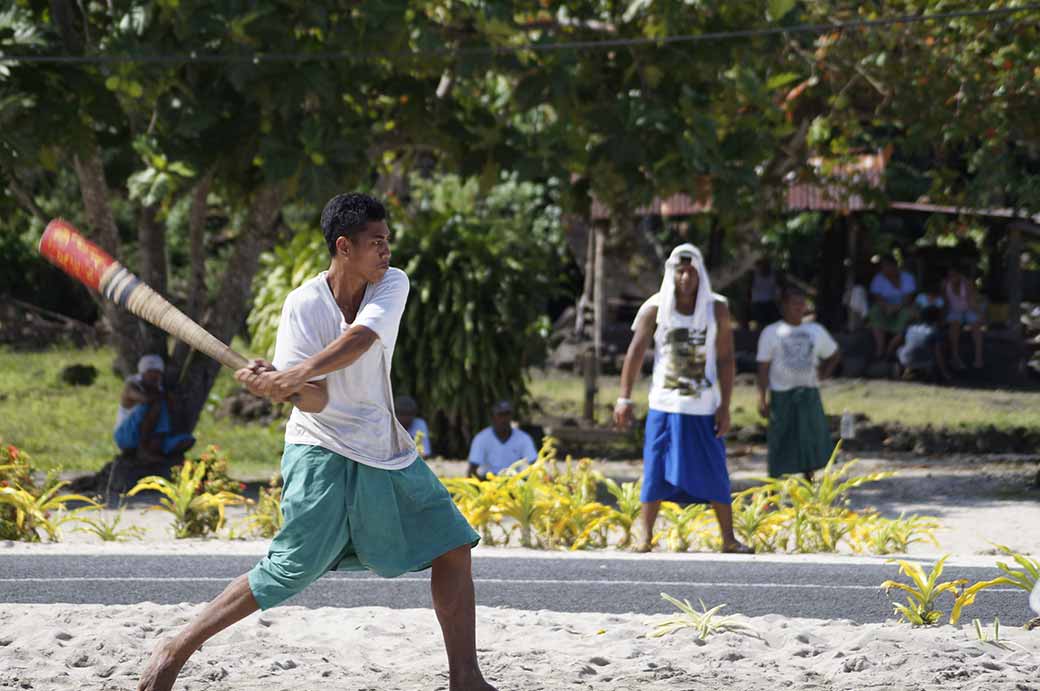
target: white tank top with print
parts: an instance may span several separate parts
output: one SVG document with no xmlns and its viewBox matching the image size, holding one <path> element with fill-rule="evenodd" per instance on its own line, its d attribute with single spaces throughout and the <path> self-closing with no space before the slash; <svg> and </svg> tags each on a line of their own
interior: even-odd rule
<svg viewBox="0 0 1040 691">
<path fill-rule="evenodd" d="M 653 374 L 649 397 L 649 407 L 654 410 L 692 415 L 713 415 L 719 406 L 721 395 L 717 377 L 716 356 L 717 326 L 713 303 L 708 315 L 706 329 L 698 331 L 693 326 L 695 317 L 674 312 L 668 324 L 658 324 L 654 337 L 655 347 Z M 657 305 L 652 297 L 643 306 L 640 311 Z M 715 302 L 725 301 L 725 297 L 715 294 Z"/>
</svg>

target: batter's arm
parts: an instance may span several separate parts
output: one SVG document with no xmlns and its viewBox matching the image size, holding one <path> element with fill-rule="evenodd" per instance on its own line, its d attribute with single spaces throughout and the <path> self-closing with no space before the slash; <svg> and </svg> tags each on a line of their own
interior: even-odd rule
<svg viewBox="0 0 1040 691">
<path fill-rule="evenodd" d="M 358 325 L 350 328 L 320 351 L 295 365 L 280 371 L 269 370 L 261 373 L 256 384 L 259 394 L 277 400 L 284 400 L 301 391 L 305 385 L 318 377 L 346 368 L 355 362 L 379 340 L 375 332 L 365 326 Z"/>
</svg>

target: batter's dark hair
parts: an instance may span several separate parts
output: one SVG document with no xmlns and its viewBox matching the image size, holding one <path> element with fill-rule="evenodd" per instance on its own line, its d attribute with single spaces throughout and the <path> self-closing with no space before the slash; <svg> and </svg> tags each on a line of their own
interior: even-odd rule
<svg viewBox="0 0 1040 691">
<path fill-rule="evenodd" d="M 330 256 L 335 256 L 337 239 L 342 236 L 352 239 L 366 227 L 368 223 L 387 220 L 387 212 L 382 203 L 370 195 L 359 193 L 338 194 L 327 202 L 322 213 L 320 222 Z"/>
</svg>

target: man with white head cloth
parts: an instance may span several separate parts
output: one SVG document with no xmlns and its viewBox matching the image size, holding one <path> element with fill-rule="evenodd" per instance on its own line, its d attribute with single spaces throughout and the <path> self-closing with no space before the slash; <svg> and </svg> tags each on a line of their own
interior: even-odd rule
<svg viewBox="0 0 1040 691">
<path fill-rule="evenodd" d="M 169 457 L 178 462 L 185 452 L 193 446 L 195 440 L 192 435 L 173 431 L 171 419 L 172 398 L 163 386 L 164 361 L 158 354 L 145 354 L 139 360 L 136 374 L 127 378 L 121 396 L 113 435 L 117 445 L 123 453 L 133 453 L 141 460 Z"/>
<path fill-rule="evenodd" d="M 729 310 L 725 298 L 713 293 L 701 253 L 690 243 L 676 247 L 667 260 L 660 292 L 650 297 L 641 307 L 633 324 L 634 335 L 627 352 L 621 376 L 621 393 L 614 410 L 614 422 L 621 428 L 633 424 L 632 388 L 641 369 L 647 347 L 654 342 L 654 365 L 646 427 L 642 492 L 644 536 L 640 551 L 653 550 L 653 527 L 662 501 L 712 504 L 720 526 L 723 552 L 749 553 L 753 550 L 737 541 L 732 530 L 731 490 L 723 438 L 730 428 L 730 404 L 735 372 L 733 341 Z"/>
</svg>

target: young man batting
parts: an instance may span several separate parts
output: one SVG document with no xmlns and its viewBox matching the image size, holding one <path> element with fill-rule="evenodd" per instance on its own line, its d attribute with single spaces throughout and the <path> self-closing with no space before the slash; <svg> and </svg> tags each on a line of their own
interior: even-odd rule
<svg viewBox="0 0 1040 691">
<path fill-rule="evenodd" d="M 368 569 L 387 578 L 432 567 L 431 590 L 448 657 L 450 690 L 494 690 L 482 677 L 475 653 L 475 609 L 470 550 L 480 539 L 454 505 L 446 490 L 416 453 L 413 441 L 394 415 L 390 378 L 391 359 L 409 289 L 408 276 L 388 264 L 391 256 L 386 211 L 380 202 L 364 194 L 340 194 L 328 202 L 320 220 L 331 257 L 330 267 L 289 294 L 282 311 L 273 364 L 259 360 L 236 372 L 236 378 L 253 392 L 281 402 L 293 398 L 294 408 L 287 425 L 282 461 L 284 526 L 272 542 L 267 555 L 248 573 L 236 579 L 185 628 L 154 651 L 140 682 L 140 691 L 170 690 L 185 660 L 210 637 L 253 612 L 277 606 L 330 570 Z"/>
</svg>

